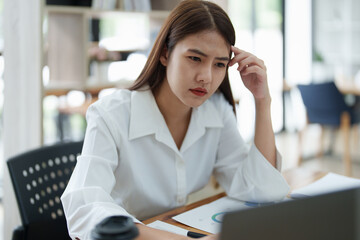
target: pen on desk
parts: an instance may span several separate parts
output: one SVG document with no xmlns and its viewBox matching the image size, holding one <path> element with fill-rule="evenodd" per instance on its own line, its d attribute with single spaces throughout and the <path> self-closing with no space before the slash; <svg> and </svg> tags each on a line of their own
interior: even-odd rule
<svg viewBox="0 0 360 240">
<path fill-rule="evenodd" d="M 195 232 L 189 231 L 188 230 L 187 235 L 188 237 L 195 238 L 199 238 L 207 236 L 207 235 Z"/>
</svg>

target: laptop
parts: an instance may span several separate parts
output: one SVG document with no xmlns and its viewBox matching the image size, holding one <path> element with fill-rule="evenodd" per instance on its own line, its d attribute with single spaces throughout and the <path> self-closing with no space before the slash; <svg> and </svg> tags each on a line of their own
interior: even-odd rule
<svg viewBox="0 0 360 240">
<path fill-rule="evenodd" d="M 225 214 L 221 228 L 220 240 L 258 240 L 256 239 L 278 240 L 360 240 L 360 188 L 353 188 L 351 189 L 300 199 L 287 201 L 260 207 L 232 212 Z"/>
</svg>

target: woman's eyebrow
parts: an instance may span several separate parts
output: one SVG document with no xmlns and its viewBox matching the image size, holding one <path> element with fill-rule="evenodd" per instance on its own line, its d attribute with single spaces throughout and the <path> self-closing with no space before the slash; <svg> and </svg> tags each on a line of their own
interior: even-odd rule
<svg viewBox="0 0 360 240">
<path fill-rule="evenodd" d="M 208 57 L 208 55 L 197 49 L 188 49 L 188 52 L 192 52 L 205 57 Z M 215 59 L 222 61 L 230 61 L 229 57 L 215 57 Z"/>
</svg>

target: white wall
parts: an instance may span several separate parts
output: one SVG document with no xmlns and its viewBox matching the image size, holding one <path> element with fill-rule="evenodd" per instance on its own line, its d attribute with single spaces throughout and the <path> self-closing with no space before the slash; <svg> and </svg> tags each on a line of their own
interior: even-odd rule
<svg viewBox="0 0 360 240">
<path fill-rule="evenodd" d="M 306 115 L 304 106 L 299 92 L 296 88 L 296 85 L 301 83 L 304 84 L 309 83 L 312 79 L 312 0 L 285 0 L 285 71 L 285 79 L 287 84 L 293 88 L 286 100 L 285 119 L 286 129 L 291 130 L 302 129 L 306 122 Z"/>
<path fill-rule="evenodd" d="M 27 1 L 21 0 L 4 0 L 4 51 L 5 65 L 4 76 L 5 86 L 4 93 L 5 97 L 4 106 L 4 131 L 3 135 L 4 143 L 4 158 L 5 160 L 14 155 L 19 153 L 41 145 L 42 139 L 42 85 L 41 80 L 42 58 L 42 12 L 43 0 L 37 0 Z M 14 195 L 7 168 L 6 166 L 4 169 L 4 197 L 3 201 L 5 218 L 4 223 L 4 240 L 11 239 L 12 229 L 20 224 L 20 220 Z"/>
<path fill-rule="evenodd" d="M 286 62 L 286 67 L 285 72 L 287 83 L 293 86 L 299 83 L 306 83 L 310 82 L 312 73 L 312 37 L 311 33 L 312 27 L 311 4 L 312 0 L 286 0 L 285 17 L 285 38 L 286 54 L 285 58 Z"/>
</svg>

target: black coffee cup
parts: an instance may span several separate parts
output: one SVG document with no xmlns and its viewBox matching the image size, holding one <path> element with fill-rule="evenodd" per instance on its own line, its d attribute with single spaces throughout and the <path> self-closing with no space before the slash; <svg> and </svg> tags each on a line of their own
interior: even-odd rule
<svg viewBox="0 0 360 240">
<path fill-rule="evenodd" d="M 92 240 L 133 240 L 138 236 L 139 232 L 133 221 L 130 217 L 124 216 L 111 216 L 106 218 L 96 225 L 94 229 L 92 230 L 91 235 Z"/>
</svg>

